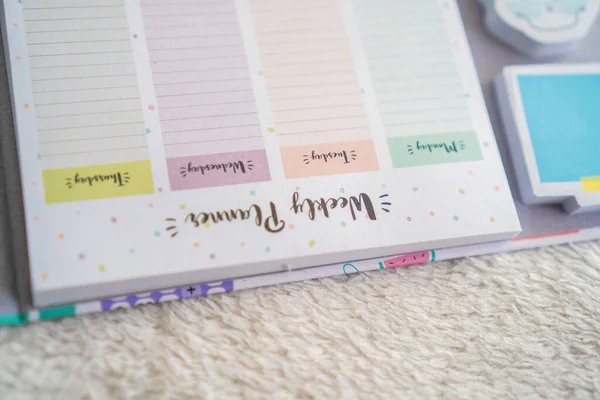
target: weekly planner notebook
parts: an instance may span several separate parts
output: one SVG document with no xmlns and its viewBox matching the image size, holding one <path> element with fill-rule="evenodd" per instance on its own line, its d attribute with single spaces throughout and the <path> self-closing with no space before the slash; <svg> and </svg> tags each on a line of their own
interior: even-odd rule
<svg viewBox="0 0 600 400">
<path fill-rule="evenodd" d="M 337 262 L 513 238 L 521 228 L 488 117 L 456 3 L 443 0 L 412 1 L 332 0 L 283 1 L 253 0 L 12 0 L 4 2 L 3 34 L 11 84 L 25 218 L 33 306 L 41 307 L 182 285 L 290 270 Z"/>
</svg>

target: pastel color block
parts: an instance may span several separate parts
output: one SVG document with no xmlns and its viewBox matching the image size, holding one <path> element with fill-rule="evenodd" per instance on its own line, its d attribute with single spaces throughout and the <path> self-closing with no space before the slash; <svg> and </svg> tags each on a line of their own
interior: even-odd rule
<svg viewBox="0 0 600 400">
<path fill-rule="evenodd" d="M 26 314 L 0 314 L 0 326 L 5 325 L 20 325 L 25 323 L 29 320 L 28 319 Z"/>
<path fill-rule="evenodd" d="M 270 173 L 265 150 L 251 150 L 246 151 L 173 158 L 167 160 L 169 176 L 172 190 L 181 190 L 231 185 L 255 182 L 270 181 Z"/>
<path fill-rule="evenodd" d="M 437 164 L 462 162 L 483 160 L 477 137 L 475 132 L 470 131 L 468 132 L 462 132 L 427 135 L 422 135 L 403 137 L 392 137 L 388 139 L 389 146 L 394 168 L 414 167 Z"/>
<path fill-rule="evenodd" d="M 50 204 L 120 197 L 154 193 L 154 187 L 150 162 L 146 160 L 130 162 L 45 170 L 42 173 L 43 177 L 46 203 Z"/>
<path fill-rule="evenodd" d="M 600 177 L 587 177 L 581 179 L 582 184 L 585 192 L 600 192 Z"/>
<path fill-rule="evenodd" d="M 401 267 L 418 264 L 422 264 L 432 262 L 435 260 L 435 251 L 428 251 L 405 254 L 379 263 L 381 269 L 386 268 L 394 268 Z"/>
<path fill-rule="evenodd" d="M 598 147 L 598 137 L 600 130 L 600 74 L 525 74 L 517 76 L 528 129 L 533 147 L 541 183 L 577 182 L 584 177 L 594 177 L 600 175 L 600 159 Z"/>
<path fill-rule="evenodd" d="M 39 319 L 42 320 L 54 319 L 68 316 L 72 316 L 76 315 L 76 309 L 75 305 L 69 305 L 65 306 L 45 309 L 39 311 Z"/>
<path fill-rule="evenodd" d="M 281 155 L 286 177 L 289 178 L 297 178 L 351 173 L 371 171 L 377 171 L 379 168 L 375 149 L 372 140 L 360 140 L 362 141 L 343 142 L 281 148 Z"/>
</svg>

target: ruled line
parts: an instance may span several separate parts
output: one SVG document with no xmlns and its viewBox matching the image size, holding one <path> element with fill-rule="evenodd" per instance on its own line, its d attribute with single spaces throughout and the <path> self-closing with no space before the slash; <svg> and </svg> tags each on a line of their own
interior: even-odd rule
<svg viewBox="0 0 600 400">
<path fill-rule="evenodd" d="M 369 129 L 369 126 L 365 125 L 366 126 L 361 126 L 353 127 L 338 129 L 314 130 L 310 131 L 292 132 L 286 133 L 279 133 L 278 135 L 284 136 L 289 135 L 299 135 L 316 133 L 329 132 L 333 132 L 346 131 L 356 129 Z"/>
<path fill-rule="evenodd" d="M 172 133 L 189 132 L 199 131 L 212 130 L 217 130 L 233 128 L 246 127 L 257 127 L 261 125 L 257 124 L 247 124 L 245 125 L 238 125 L 224 126 L 213 128 L 198 128 L 186 130 L 170 131 L 163 131 L 163 133 L 167 133 L 168 134 Z"/>
<path fill-rule="evenodd" d="M 115 77 L 136 76 L 138 76 L 135 74 L 115 74 L 111 75 L 90 75 L 74 77 L 53 78 L 37 79 L 32 79 L 32 82 L 51 81 L 59 81 L 64 80 L 81 79 L 94 78 Z"/>
<path fill-rule="evenodd" d="M 40 145 L 47 144 L 59 143 L 68 142 L 85 141 L 94 140 L 111 139 L 115 139 L 127 137 L 132 137 L 145 136 L 145 134 L 134 134 L 130 135 L 122 135 L 118 136 L 100 137 L 86 138 L 70 139 L 63 140 L 45 141 L 40 141 L 39 143 Z"/>
<path fill-rule="evenodd" d="M 74 114 L 62 115 L 46 116 L 36 117 L 39 119 L 44 119 L 61 118 L 77 116 L 89 116 L 94 115 L 111 114 L 140 111 L 139 110 L 139 108 L 135 108 L 137 109 L 128 110 L 110 111 L 100 112 L 88 113 Z"/>
<path fill-rule="evenodd" d="M 398 126 L 417 125 L 425 123 L 435 123 L 450 122 L 461 121 L 470 122 L 470 119 L 466 119 L 463 117 L 459 117 L 461 118 L 454 118 L 432 119 L 425 119 L 423 120 L 404 123 L 389 123 L 385 125 L 388 126 Z"/>
<path fill-rule="evenodd" d="M 86 126 L 68 127 L 54 128 L 38 129 L 38 132 L 52 131 L 68 129 L 74 129 L 91 128 L 98 127 L 98 125 L 84 125 Z M 107 126 L 114 126 L 131 125 L 142 124 L 145 122 L 142 120 L 138 121 L 123 123 L 115 123 L 103 124 L 101 125 L 102 127 Z"/>
<path fill-rule="evenodd" d="M 222 114 L 211 116 L 204 116 L 200 117 L 196 116 L 192 117 L 181 117 L 170 119 L 163 119 L 161 120 L 166 122 L 169 121 L 190 120 L 207 119 L 214 118 L 229 117 L 233 116 L 250 115 L 255 115 L 258 113 L 256 112 L 251 112 L 249 113 L 238 113 L 226 114 Z"/>
<path fill-rule="evenodd" d="M 59 154 L 47 154 L 45 153 L 41 155 L 44 157 L 49 157 L 66 156 L 78 154 L 85 154 L 101 152 L 117 151 L 139 149 L 145 149 L 148 147 L 146 146 L 135 146 L 137 147 L 115 148 L 107 149 L 91 150 L 79 152 L 57 153 Z"/>
<path fill-rule="evenodd" d="M 173 146 L 189 144 L 204 143 L 216 142 L 227 141 L 235 141 L 249 139 L 262 138 L 261 134 L 256 136 L 253 136 L 237 138 L 231 138 L 215 139 L 207 140 L 195 141 L 187 142 L 169 143 L 165 143 L 165 146 Z"/>
<path fill-rule="evenodd" d="M 74 89 L 58 90 L 37 91 L 33 90 L 35 94 L 40 94 L 67 92 L 74 92 L 85 91 L 94 90 L 94 91 L 106 89 L 115 89 L 132 88 L 136 88 L 139 86 L 135 85 L 130 85 L 126 86 L 114 86 L 99 88 Z"/>
<path fill-rule="evenodd" d="M 363 116 L 362 112 L 361 114 L 351 114 L 337 117 L 333 117 L 311 118 L 304 118 L 299 120 L 283 121 L 275 121 L 277 124 L 282 125 L 292 123 L 298 123 L 312 121 L 316 121 L 337 120 L 344 119 L 348 118 L 359 117 Z"/>
<path fill-rule="evenodd" d="M 192 83 L 202 83 L 223 82 L 232 82 L 237 81 L 248 82 L 248 77 L 244 78 L 237 78 L 221 79 L 199 80 L 201 81 L 191 80 L 186 80 L 181 82 L 177 82 L 159 83 L 161 84 L 155 83 L 155 86 L 168 86 L 176 84 L 180 84 L 185 83 L 185 84 Z"/>
</svg>

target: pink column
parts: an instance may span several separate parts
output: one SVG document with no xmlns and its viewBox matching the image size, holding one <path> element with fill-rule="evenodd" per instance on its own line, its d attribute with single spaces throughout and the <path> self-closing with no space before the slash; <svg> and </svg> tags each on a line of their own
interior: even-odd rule
<svg viewBox="0 0 600 400">
<path fill-rule="evenodd" d="M 348 40 L 337 0 L 307 0 L 303 1 L 283 0 L 251 0 L 252 15 L 274 120 L 274 128 L 277 135 L 286 177 L 292 178 L 378 170 L 378 163 L 365 110 Z"/>
<path fill-rule="evenodd" d="M 165 0 L 140 0 L 157 101 L 157 105 L 164 141 L 171 186 L 172 190 L 181 190 L 271 180 L 255 100 L 236 12 L 233 0 L 212 1 L 172 2 Z"/>
</svg>

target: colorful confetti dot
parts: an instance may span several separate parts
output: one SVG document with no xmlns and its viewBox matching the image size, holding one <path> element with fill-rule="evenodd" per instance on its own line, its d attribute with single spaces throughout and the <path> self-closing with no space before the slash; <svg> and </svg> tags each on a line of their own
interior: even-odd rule
<svg viewBox="0 0 600 400">
<path fill-rule="evenodd" d="M 496 186 L 494 187 L 495 191 L 500 191 L 500 187 L 498 186 Z"/>
<path fill-rule="evenodd" d="M 213 260 L 216 258 L 216 255 L 214 254 L 210 254 L 209 257 L 212 261 Z"/>
<path fill-rule="evenodd" d="M 430 211 L 429 214 L 431 216 L 435 216 L 435 212 L 434 211 Z"/>
<path fill-rule="evenodd" d="M 365 92 L 365 90 L 363 89 L 361 89 L 361 94 L 364 94 Z"/>
<path fill-rule="evenodd" d="M 467 172 L 471 175 L 474 175 L 474 172 L 471 170 L 470 170 Z"/>
<path fill-rule="evenodd" d="M 42 275 L 41 273 L 41 278 L 42 280 L 46 280 L 48 278 L 47 274 L 43 273 Z"/>
<path fill-rule="evenodd" d="M 146 134 L 150 134 L 151 133 L 151 129 L 146 129 L 145 132 Z"/>
<path fill-rule="evenodd" d="M 310 247 L 314 247 L 316 243 L 316 241 L 314 240 L 310 240 L 308 243 L 308 244 Z"/>
<path fill-rule="evenodd" d="M 112 223 L 116 223 L 117 222 L 117 218 L 116 217 L 112 217 L 111 220 Z"/>
<path fill-rule="evenodd" d="M 298 186 L 296 186 L 295 190 L 298 191 L 300 190 L 300 187 Z"/>
<path fill-rule="evenodd" d="M 203 224 L 205 228 L 210 228 L 210 226 L 211 226 L 209 222 L 206 222 Z"/>
<path fill-rule="evenodd" d="M 22 57 L 18 55 L 14 58 L 16 58 L 16 60 L 20 60 L 21 58 Z"/>
<path fill-rule="evenodd" d="M 133 34 L 133 38 L 138 38 L 138 35 L 137 34 Z"/>
<path fill-rule="evenodd" d="M 343 193 L 341 194 L 345 193 L 345 189 L 344 188 L 341 188 L 339 189 L 340 193 Z"/>
<path fill-rule="evenodd" d="M 78 256 L 79 261 L 80 260 L 83 260 L 85 257 L 86 256 L 82 253 L 81 252 Z"/>
<path fill-rule="evenodd" d="M 255 196 L 256 192 L 253 190 L 252 190 L 249 192 L 250 196 Z"/>
<path fill-rule="evenodd" d="M 266 252 L 270 252 L 271 250 L 271 248 L 270 247 L 266 247 L 265 250 Z"/>
<path fill-rule="evenodd" d="M 490 222 L 493 222 L 491 223 L 495 222 L 495 218 L 494 217 L 491 217 L 489 218 Z"/>
<path fill-rule="evenodd" d="M 35 182 L 33 182 L 31 183 L 33 187 L 36 187 L 37 185 L 37 183 Z"/>
<path fill-rule="evenodd" d="M 41 159 L 41 155 L 39 154 L 37 154 L 36 157 L 39 161 Z"/>
<path fill-rule="evenodd" d="M 155 107 L 154 105 L 150 105 L 149 104 L 148 109 L 152 111 L 153 109 L 154 111 Z"/>
<path fill-rule="evenodd" d="M 382 189 L 383 188 L 386 188 L 386 184 L 381 184 Z"/>
<path fill-rule="evenodd" d="M 455 215 L 454 217 L 453 215 L 453 220 L 456 221 L 460 220 L 459 219 L 459 217 Z"/>
<path fill-rule="evenodd" d="M 268 132 L 273 133 L 275 131 L 273 127 L 268 127 Z"/>
<path fill-rule="evenodd" d="M 154 234 L 155 237 L 159 237 L 160 236 L 160 232 L 159 231 L 155 231 Z"/>
<path fill-rule="evenodd" d="M 99 264 L 98 269 L 100 272 L 104 272 L 105 271 L 105 267 L 104 265 L 100 265 Z"/>
<path fill-rule="evenodd" d="M 193 245 L 196 249 L 197 248 L 200 246 L 199 242 L 194 242 Z"/>
<path fill-rule="evenodd" d="M 153 208 L 153 204 L 152 203 L 148 203 L 147 207 L 148 205 L 148 208 Z"/>
<path fill-rule="evenodd" d="M 34 221 L 38 221 L 39 219 L 39 217 L 38 216 L 34 216 L 33 219 Z"/>
<path fill-rule="evenodd" d="M 13 27 L 18 27 L 18 23 L 13 23 Z"/>
<path fill-rule="evenodd" d="M 412 191 L 413 189 L 413 193 L 414 192 L 418 191 L 418 187 L 413 187 Z"/>
<path fill-rule="evenodd" d="M 161 193 L 163 192 L 163 188 L 159 186 L 158 188 L 157 186 L 157 190 L 160 194 Z"/>
<path fill-rule="evenodd" d="M 182 204 L 178 207 L 182 210 L 186 208 L 186 205 L 184 204 Z"/>
<path fill-rule="evenodd" d="M 484 147 L 489 147 L 489 144 L 486 140 L 483 144 Z"/>
<path fill-rule="evenodd" d="M 345 227 L 346 226 L 346 222 L 343 221 L 339 224 L 343 227 Z"/>
<path fill-rule="evenodd" d="M 257 73 L 257 75 L 262 76 L 263 75 L 263 71 L 262 70 L 258 70 Z"/>
<path fill-rule="evenodd" d="M 132 255 L 135 251 L 135 249 L 131 248 L 130 247 L 129 251 Z"/>
<path fill-rule="evenodd" d="M 412 218 L 411 217 L 407 217 L 407 221 L 410 222 L 412 221 Z"/>
<path fill-rule="evenodd" d="M 240 245 L 242 247 L 243 247 L 247 244 L 245 242 L 241 242 Z"/>
<path fill-rule="evenodd" d="M 465 93 L 464 96 L 466 98 L 470 98 L 470 93 Z"/>
<path fill-rule="evenodd" d="M 458 188 L 458 192 L 463 195 L 466 193 L 465 189 L 460 188 L 459 190 Z"/>
<path fill-rule="evenodd" d="M 30 105 L 28 104 L 24 104 L 24 109 L 29 109 L 30 107 Z"/>
<path fill-rule="evenodd" d="M 65 235 L 62 233 L 61 233 L 58 235 L 59 239 L 64 239 Z"/>
<path fill-rule="evenodd" d="M 295 227 L 295 225 L 293 224 L 289 224 L 288 227 L 289 229 L 293 230 Z"/>
</svg>

